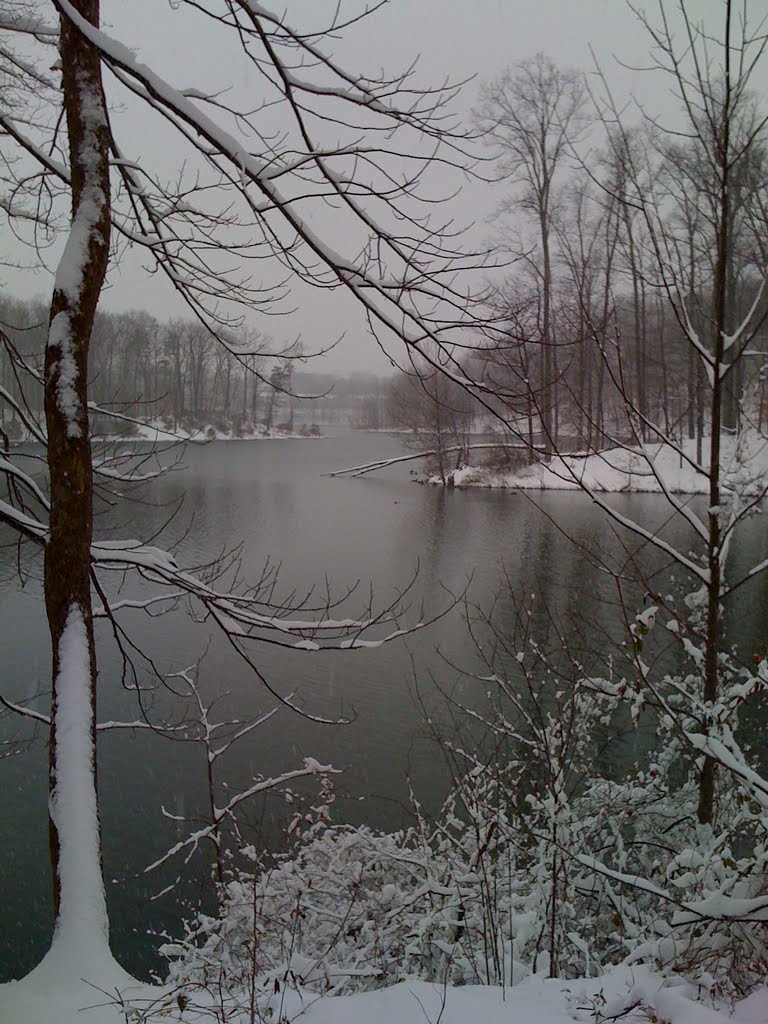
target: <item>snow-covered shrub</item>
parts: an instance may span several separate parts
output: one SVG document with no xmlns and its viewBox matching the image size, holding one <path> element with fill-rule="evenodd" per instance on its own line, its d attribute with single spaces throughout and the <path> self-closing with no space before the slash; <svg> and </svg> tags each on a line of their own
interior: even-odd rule
<svg viewBox="0 0 768 1024">
<path fill-rule="evenodd" d="M 702 630 L 696 596 L 685 601 L 687 621 L 669 620 L 659 643 L 660 608 L 648 603 L 628 621 L 628 641 L 621 656 L 605 660 L 609 671 L 594 677 L 557 631 L 551 648 L 532 638 L 529 613 L 517 615 L 518 630 L 498 629 L 490 618 L 479 616 L 470 623 L 485 670 L 473 676 L 483 687 L 485 700 L 464 709 L 475 728 L 481 722 L 492 750 L 468 756 L 451 744 L 452 763 L 463 763 L 470 773 L 477 764 L 497 780 L 496 793 L 508 793 L 500 816 L 497 799 L 462 811 L 460 818 L 498 822 L 497 848 L 510 851 L 507 860 L 529 897 L 535 940 L 525 951 L 528 968 L 571 977 L 629 958 L 652 960 L 660 970 L 726 973 L 733 989 L 747 989 L 768 963 L 764 924 L 768 919 L 768 787 L 743 754 L 735 737 L 740 710 L 768 681 L 765 662 L 742 664 L 729 651 L 720 652 L 720 697 L 713 707 L 701 702 L 703 658 L 696 640 Z M 719 761 L 718 814 L 710 826 L 698 824 L 699 783 L 704 751 Z M 617 741 L 622 730 L 636 732 L 636 761 L 606 762 L 601 751 Z M 674 657 L 661 650 L 669 636 L 674 640 Z M 454 793 L 463 794 L 460 769 Z"/>
<path fill-rule="evenodd" d="M 183 941 L 164 947 L 171 961 L 171 981 L 185 988 L 225 983 L 230 989 L 272 991 L 273 985 L 294 984 L 324 992 L 344 992 L 389 985 L 411 976 L 438 982 L 516 984 L 535 970 L 548 975 L 556 958 L 570 974 L 589 971 L 594 914 L 584 919 L 584 904 L 574 884 L 583 873 L 548 842 L 554 820 L 565 845 L 580 826 L 565 802 L 555 806 L 536 797 L 531 803 L 527 828 L 509 818 L 506 808 L 508 788 L 517 784 L 522 763 L 510 766 L 505 779 L 477 764 L 451 795 L 437 821 L 428 823 L 420 814 L 416 826 L 394 834 L 379 834 L 367 828 L 320 824 L 309 829 L 292 851 L 267 866 L 254 857 L 254 865 L 226 885 L 219 918 L 200 916 Z M 550 944 L 553 921 L 558 945 L 555 959 Z"/>
<path fill-rule="evenodd" d="M 501 636 L 488 645 L 487 672 L 473 677 L 483 685 L 483 698 L 464 708 L 475 733 L 467 742 L 440 740 L 454 772 L 454 787 L 436 820 L 427 819 L 414 799 L 415 825 L 393 835 L 329 823 L 329 799 L 294 820 L 292 849 L 267 863 L 248 850 L 252 862 L 226 885 L 218 918 L 199 917 L 184 940 L 166 947 L 173 981 L 182 986 L 226 985 L 243 993 L 268 992 L 289 984 L 332 994 L 388 985 L 412 976 L 439 982 L 514 985 L 531 973 L 583 978 L 627 960 L 695 978 L 727 977 L 732 990 L 748 988 L 768 961 L 765 937 L 768 902 L 768 786 L 747 763 L 732 733 L 740 705 L 763 685 L 766 665 L 746 667 L 722 655 L 722 696 L 715 708 L 700 703 L 700 653 L 675 621 L 666 626 L 683 651 L 672 672 L 662 670 L 649 651 L 659 615 L 656 606 L 647 606 L 631 620 L 625 661 L 614 660 L 602 676 L 589 675 L 577 658 L 558 659 L 529 638 L 517 649 Z M 709 826 L 697 822 L 698 778 L 705 749 L 731 768 L 719 773 L 719 818 Z M 602 754 L 624 728 L 641 738 L 636 760 L 622 770 Z"/>
<path fill-rule="evenodd" d="M 582 860 L 613 889 L 612 898 L 622 901 L 622 942 L 631 959 L 649 961 L 658 969 L 726 979 L 731 992 L 746 991 L 764 974 L 768 963 L 765 923 L 768 918 L 768 786 L 742 752 L 735 737 L 741 707 L 763 689 L 768 677 L 764 663 L 744 665 L 729 651 L 720 652 L 720 697 L 714 705 L 702 702 L 703 655 L 693 639 L 701 625 L 698 595 L 686 599 L 689 615 L 684 628 L 674 619 L 665 628 L 679 640 L 682 657 L 674 673 L 654 672 L 640 659 L 644 639 L 654 627 L 658 608 L 646 609 L 633 622 L 635 682 L 623 678 L 617 686 L 605 680 L 591 680 L 592 684 L 629 701 L 636 718 L 644 707 L 651 710 L 654 732 L 653 745 L 642 766 L 610 784 L 610 811 L 604 815 L 603 837 Z M 719 766 L 716 816 L 710 824 L 699 823 L 700 780 L 705 751 L 714 757 Z M 606 781 L 592 780 L 583 797 L 586 803 L 596 807 L 595 793 L 606 787 Z"/>
</svg>

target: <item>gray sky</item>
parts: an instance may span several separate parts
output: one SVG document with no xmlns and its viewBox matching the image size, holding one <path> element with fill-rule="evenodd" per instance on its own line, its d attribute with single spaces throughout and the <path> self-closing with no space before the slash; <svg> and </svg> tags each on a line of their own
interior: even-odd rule
<svg viewBox="0 0 768 1024">
<path fill-rule="evenodd" d="M 589 45 L 618 95 L 627 98 L 632 92 L 654 113 L 673 113 L 676 103 L 661 77 L 620 67 L 616 59 L 638 67 L 648 63 L 648 37 L 623 0 L 391 0 L 346 40 L 330 44 L 333 52 L 350 66 L 398 71 L 419 56 L 419 82 L 429 84 L 477 76 L 465 89 L 459 107 L 468 114 L 476 99 L 479 82 L 494 76 L 514 62 L 542 51 L 561 66 L 588 70 L 594 67 Z M 104 29 L 136 50 L 142 59 L 178 87 L 198 85 L 203 70 L 209 83 L 241 90 L 258 88 L 235 70 L 215 33 L 203 28 L 204 21 L 172 10 L 164 0 L 103 0 Z M 373 342 L 357 309 L 337 292 L 320 292 L 302 288 L 295 293 L 296 313 L 281 318 L 254 317 L 253 323 L 281 344 L 300 335 L 307 349 L 321 348 L 346 332 L 346 337 L 332 353 L 313 365 L 319 371 L 345 372 L 387 369 L 388 363 Z M 148 278 L 131 254 L 111 274 L 101 307 L 116 310 L 144 307 L 161 319 L 184 311 L 158 274 Z M 136 155 L 164 163 L 171 174 L 176 154 L 169 149 L 163 132 L 128 110 L 121 118 Z M 504 192 L 499 188 L 467 186 L 457 202 L 456 217 L 480 221 L 482 235 L 491 234 L 490 215 Z M 311 17 L 316 22 L 335 8 L 335 0 L 270 0 L 269 7 L 287 10 L 291 23 L 304 26 Z M 41 276 L 0 271 L 0 286 L 23 296 L 48 293 L 51 283 Z M 716 25 L 723 6 L 721 0 L 691 0 L 690 11 Z M 658 8 L 655 0 L 649 0 L 643 5 L 651 14 Z M 1 244 L 6 253 L 12 252 L 3 233 Z M 759 0 L 752 0 L 751 7 L 757 13 Z M 350 9 L 363 6 L 351 0 Z"/>
</svg>

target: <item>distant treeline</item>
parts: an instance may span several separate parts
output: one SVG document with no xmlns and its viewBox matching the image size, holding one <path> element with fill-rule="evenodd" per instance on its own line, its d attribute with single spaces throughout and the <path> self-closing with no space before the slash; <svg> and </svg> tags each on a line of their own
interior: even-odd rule
<svg viewBox="0 0 768 1024">
<path fill-rule="evenodd" d="M 231 349 L 217 342 L 201 324 L 176 317 L 163 322 L 143 310 L 124 312 L 102 312 L 97 315 L 91 350 L 89 391 L 94 404 L 142 421 L 160 421 L 170 429 L 193 430 L 208 426 L 237 434 L 269 429 L 297 430 L 315 423 L 340 423 L 377 428 L 383 426 L 387 380 L 372 374 L 355 374 L 346 378 L 310 370 L 297 355 L 281 354 L 279 345 L 253 329 L 230 333 Z M 0 385 L 40 419 L 43 408 L 41 379 L 49 309 L 43 300 L 22 301 L 0 293 L 0 324 L 10 344 L 0 350 Z M 5 402 L 0 407 L 2 429 L 14 438 L 24 433 L 19 417 Z M 113 432 L 116 425 L 95 413 L 93 417 L 93 430 Z M 33 376 L 20 372 L 22 362 L 34 369 Z M 130 431 L 130 423 L 122 421 L 121 432 Z"/>
</svg>

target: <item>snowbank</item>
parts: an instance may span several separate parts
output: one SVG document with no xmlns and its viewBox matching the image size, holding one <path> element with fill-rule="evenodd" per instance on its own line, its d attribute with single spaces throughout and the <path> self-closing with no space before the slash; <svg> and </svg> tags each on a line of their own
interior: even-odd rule
<svg viewBox="0 0 768 1024">
<path fill-rule="evenodd" d="M 618 447 L 592 454 L 572 454 L 512 471 L 498 471 L 486 466 L 470 466 L 455 471 L 451 476 L 453 487 L 468 487 L 573 490 L 582 488 L 598 492 L 632 492 L 706 494 L 709 490 L 708 479 L 704 472 L 709 458 L 709 438 L 703 444 L 702 465 L 696 463 L 696 440 L 685 440 L 680 449 L 666 444 L 648 444 L 638 448 Z M 758 434 L 738 439 L 724 437 L 721 451 L 724 489 L 739 485 L 743 493 L 755 495 L 760 494 L 768 477 L 768 441 Z M 429 483 L 442 483 L 438 477 L 431 477 Z"/>
<path fill-rule="evenodd" d="M 231 1024 L 245 1024 L 253 1019 L 312 1024 L 422 1024 L 426 1021 L 444 1024 L 511 1024 L 568 1024 L 620 1018 L 624 1024 L 646 1024 L 650 1019 L 672 1024 L 763 1024 L 768 1018 L 768 989 L 762 988 L 732 1007 L 721 1004 L 700 987 L 679 978 L 664 979 L 642 966 L 621 968 L 602 978 L 564 982 L 533 977 L 509 990 L 487 986 L 442 986 L 414 980 L 349 996 L 322 997 L 302 989 L 278 990 L 261 999 L 254 1019 L 243 1001 L 205 993 L 185 993 L 135 983 L 126 990 L 124 974 L 96 975 L 93 980 L 70 979 L 69 983 L 51 987 L 34 973 L 23 981 L 0 985 L 0 1021 L 16 1024 L 124 1024 L 128 1020 L 189 1024 L 224 1020 Z"/>
</svg>

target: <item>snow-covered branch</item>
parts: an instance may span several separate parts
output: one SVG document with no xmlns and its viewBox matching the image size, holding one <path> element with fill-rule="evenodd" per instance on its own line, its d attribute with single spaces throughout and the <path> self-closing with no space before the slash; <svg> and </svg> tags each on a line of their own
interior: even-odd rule
<svg viewBox="0 0 768 1024">
<path fill-rule="evenodd" d="M 405 462 L 433 457 L 440 454 L 435 448 L 401 456 L 379 460 L 369 463 L 334 471 L 326 474 L 331 477 L 344 476 L 361 476 L 374 471 Z M 460 451 L 487 450 L 507 450 L 528 451 L 528 447 L 521 444 L 498 442 L 500 443 L 489 443 L 447 446 L 442 449 L 442 453 L 456 453 Z"/>
<path fill-rule="evenodd" d="M 322 765 L 314 759 L 306 757 L 303 768 L 291 770 L 276 776 L 256 780 L 253 784 L 235 795 L 224 806 L 214 808 L 214 821 L 197 830 L 175 844 L 162 855 L 145 868 L 145 873 L 151 872 L 179 853 L 185 852 L 185 863 L 189 861 L 201 842 L 208 840 L 219 831 L 223 820 L 231 816 L 242 803 L 251 799 L 258 794 L 279 788 L 297 779 L 321 775 L 325 776 L 339 773 L 330 765 Z"/>
</svg>

